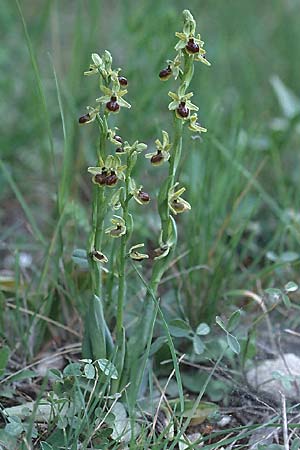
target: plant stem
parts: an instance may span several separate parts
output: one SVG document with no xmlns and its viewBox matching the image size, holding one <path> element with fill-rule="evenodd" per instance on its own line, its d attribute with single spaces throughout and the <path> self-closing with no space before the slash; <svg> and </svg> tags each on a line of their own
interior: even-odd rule
<svg viewBox="0 0 300 450">
<path fill-rule="evenodd" d="M 123 337 L 123 315 L 126 292 L 126 286 L 125 273 L 126 263 L 127 243 L 130 237 L 131 231 L 131 225 L 130 227 L 131 218 L 128 209 L 128 204 L 132 196 L 129 192 L 129 184 L 131 171 L 130 166 L 130 162 L 131 156 L 129 153 L 127 156 L 127 166 L 125 178 L 125 194 L 123 200 L 121 201 L 123 213 L 123 218 L 125 222 L 126 226 L 126 233 L 121 237 L 121 241 L 119 257 L 119 266 L 118 275 L 119 279 L 118 288 L 117 319 L 116 327 L 117 339 L 118 344 L 121 345 Z"/>
<path fill-rule="evenodd" d="M 162 236 L 163 243 L 167 243 L 170 236 L 170 231 L 173 235 L 173 243 L 168 255 L 162 259 L 156 260 L 153 266 L 152 274 L 149 286 L 156 297 L 157 290 L 162 277 L 167 269 L 171 258 L 175 250 L 177 237 L 177 230 L 175 221 L 170 213 L 168 194 L 170 188 L 174 185 L 181 156 L 183 128 L 184 122 L 174 114 L 174 131 L 173 146 L 169 161 L 169 169 L 167 178 L 160 189 L 159 198 L 163 196 L 163 200 L 160 202 L 158 207 L 161 220 Z M 184 60 L 184 65 L 183 72 L 181 76 L 181 83 L 180 88 L 184 88 L 185 93 L 190 84 L 193 74 L 193 58 L 185 53 Z M 152 320 L 149 318 L 153 317 L 154 305 L 149 295 L 147 295 L 145 302 L 145 324 L 143 341 L 147 343 L 147 338 L 149 331 L 147 324 Z"/>
<path fill-rule="evenodd" d="M 164 199 L 159 206 L 159 212 L 161 220 L 162 234 L 162 240 L 166 243 L 169 237 L 170 227 L 173 227 L 173 230 L 176 234 L 176 225 L 170 214 L 170 211 L 168 199 L 168 193 L 170 189 L 174 185 L 178 167 L 181 158 L 182 146 L 183 124 L 184 126 L 183 120 L 179 119 L 174 114 L 174 132 L 173 149 L 169 161 L 169 168 L 168 177 L 162 187 L 160 193 L 164 192 Z M 158 286 L 163 275 L 168 266 L 171 254 L 173 253 L 176 243 L 174 243 L 170 251 L 169 255 L 162 260 L 158 260 L 154 264 L 150 285 L 154 293 L 156 294 Z M 184 87 L 184 91 L 186 91 L 192 79 L 194 66 L 193 65 L 193 58 L 186 54 L 185 53 L 184 62 L 184 67 L 181 79 L 181 84 L 180 88 Z"/>
<path fill-rule="evenodd" d="M 94 186 L 92 208 L 92 229 L 89 241 L 89 252 L 96 250 L 100 251 L 101 249 L 103 232 L 103 224 L 106 211 L 105 193 L 103 187 Z M 101 165 L 101 160 L 103 161 L 105 157 L 105 151 L 107 131 L 107 127 L 106 114 L 102 118 L 97 114 L 97 123 L 98 121 L 100 135 L 99 140 L 99 145 L 97 151 L 97 155 L 98 165 Z M 102 277 L 101 270 L 98 263 L 91 259 L 93 293 L 98 296 L 100 296 L 102 291 Z"/>
</svg>

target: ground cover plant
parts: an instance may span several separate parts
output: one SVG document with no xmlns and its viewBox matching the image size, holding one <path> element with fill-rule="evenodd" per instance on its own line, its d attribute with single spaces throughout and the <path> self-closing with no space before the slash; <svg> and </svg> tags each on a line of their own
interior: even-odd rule
<svg viewBox="0 0 300 450">
<path fill-rule="evenodd" d="M 1 186 L 1 296 L 0 401 L 1 411 L 0 448 L 20 449 L 165 448 L 224 448 L 299 449 L 299 336 L 298 301 L 299 185 L 297 176 L 300 101 L 298 96 L 297 59 L 297 41 L 299 30 L 298 2 L 274 2 L 273 8 L 253 2 L 214 4 L 192 1 L 183 13 L 172 0 L 156 6 L 91 2 L 41 2 L 41 16 L 35 17 L 33 2 L 6 2 L 0 15 L 6 49 L 1 53 L 3 98 L 10 107 L 3 110 L 4 131 L 1 138 L 0 182 Z"/>
</svg>

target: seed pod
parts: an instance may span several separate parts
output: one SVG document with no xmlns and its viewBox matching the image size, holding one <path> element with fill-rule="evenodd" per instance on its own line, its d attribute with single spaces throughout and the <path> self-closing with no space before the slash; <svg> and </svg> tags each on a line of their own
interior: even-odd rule
<svg viewBox="0 0 300 450">
<path fill-rule="evenodd" d="M 137 194 L 137 198 L 139 199 L 142 204 L 146 204 L 150 202 L 150 195 L 147 193 L 141 190 L 139 190 Z"/>
<path fill-rule="evenodd" d="M 153 155 L 150 160 L 151 164 L 155 165 L 159 165 L 163 163 L 164 159 L 164 158 L 160 150 L 159 151 L 158 149 L 157 154 Z"/>
<path fill-rule="evenodd" d="M 199 53 L 199 45 L 195 42 L 193 38 L 190 38 L 185 48 L 186 48 L 187 52 L 192 54 Z"/>
<path fill-rule="evenodd" d="M 111 174 L 107 176 L 106 177 L 105 181 L 105 185 L 112 187 L 116 185 L 118 181 L 118 178 L 114 171 L 111 171 Z"/>
<path fill-rule="evenodd" d="M 172 74 L 172 70 L 169 64 L 168 67 L 163 69 L 159 72 L 159 78 L 164 81 L 168 80 L 171 76 Z"/>
<path fill-rule="evenodd" d="M 91 119 L 90 114 L 88 113 L 80 117 L 79 118 L 78 122 L 81 124 L 83 124 L 89 122 Z"/>
<path fill-rule="evenodd" d="M 128 81 L 127 78 L 123 77 L 124 76 L 119 76 L 118 78 L 120 85 L 125 87 L 126 86 L 128 85 Z"/>
<path fill-rule="evenodd" d="M 189 110 L 186 106 L 185 102 L 182 101 L 176 111 L 179 116 L 183 118 L 187 118 L 189 115 Z"/>
<path fill-rule="evenodd" d="M 117 101 L 117 97 L 113 96 L 112 96 L 110 101 L 106 103 L 106 108 L 111 112 L 115 112 L 119 111 L 120 107 L 120 106 Z"/>
</svg>

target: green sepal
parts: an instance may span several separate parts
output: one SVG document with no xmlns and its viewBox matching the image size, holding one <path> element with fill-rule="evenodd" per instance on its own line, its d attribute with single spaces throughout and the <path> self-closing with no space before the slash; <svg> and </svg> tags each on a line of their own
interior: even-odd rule
<svg viewBox="0 0 300 450">
<path fill-rule="evenodd" d="M 137 152 L 135 151 L 133 151 L 128 159 L 129 159 L 128 164 L 128 169 L 129 173 L 131 173 L 136 163 L 137 159 Z"/>
</svg>

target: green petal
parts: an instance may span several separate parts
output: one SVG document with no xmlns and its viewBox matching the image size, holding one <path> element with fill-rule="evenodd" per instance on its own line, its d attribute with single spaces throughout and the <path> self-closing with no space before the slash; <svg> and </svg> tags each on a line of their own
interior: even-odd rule
<svg viewBox="0 0 300 450">
<path fill-rule="evenodd" d="M 131 107 L 131 105 L 123 99 L 122 98 L 118 98 L 118 102 L 121 107 L 125 107 L 130 109 Z"/>
<path fill-rule="evenodd" d="M 168 109 L 171 110 L 176 110 L 178 107 L 179 106 L 177 101 L 175 101 L 171 102 L 168 106 Z"/>
</svg>

